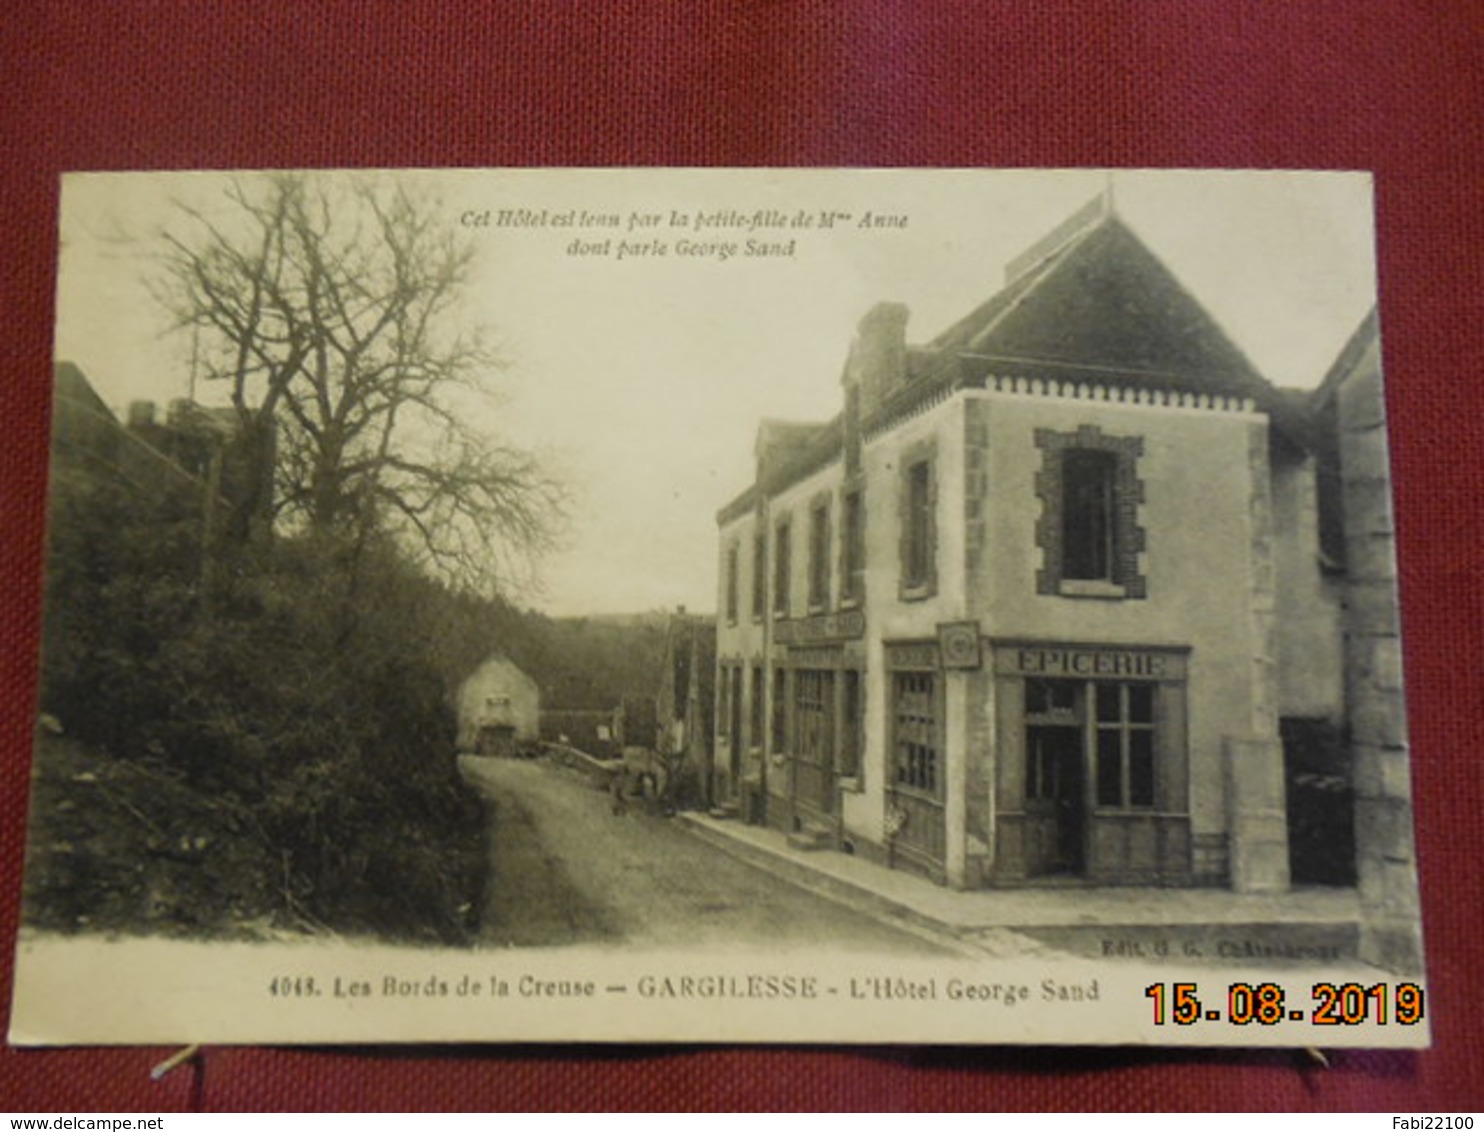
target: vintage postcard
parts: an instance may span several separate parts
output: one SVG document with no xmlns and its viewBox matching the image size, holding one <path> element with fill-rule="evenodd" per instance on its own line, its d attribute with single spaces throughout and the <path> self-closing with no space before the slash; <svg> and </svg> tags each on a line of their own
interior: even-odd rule
<svg viewBox="0 0 1484 1132">
<path fill-rule="evenodd" d="M 15 1044 L 486 1041 L 1058 1043 L 1418 1047 L 1429 1040 L 1404 714 L 1369 176 L 1352 173 L 568 169 L 77 174 L 63 181 L 45 619 L 25 894 L 10 1037 Z"/>
</svg>

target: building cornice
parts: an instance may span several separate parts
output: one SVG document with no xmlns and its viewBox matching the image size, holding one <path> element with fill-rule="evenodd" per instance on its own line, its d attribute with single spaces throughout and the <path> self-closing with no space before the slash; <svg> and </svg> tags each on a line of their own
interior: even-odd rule
<svg viewBox="0 0 1484 1132">
<path fill-rule="evenodd" d="M 1253 397 L 1191 391 L 1189 377 L 1162 373 L 962 354 L 953 361 L 997 363 L 993 372 L 959 373 L 950 361 L 896 391 L 862 425 L 862 437 L 869 442 L 944 403 L 963 390 L 1063 400 L 1196 411 L 1239 413 L 1267 412 Z M 840 458 L 844 449 L 840 429 L 831 427 L 779 470 L 747 488 L 717 513 L 718 525 L 725 525 L 753 511 L 761 500 L 772 499 Z"/>
</svg>

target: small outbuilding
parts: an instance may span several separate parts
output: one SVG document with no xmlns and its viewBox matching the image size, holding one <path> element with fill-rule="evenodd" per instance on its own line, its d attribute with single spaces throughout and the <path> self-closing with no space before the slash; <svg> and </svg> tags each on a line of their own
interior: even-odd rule
<svg viewBox="0 0 1484 1132">
<path fill-rule="evenodd" d="M 459 751 L 479 754 L 509 756 L 517 753 L 523 746 L 537 742 L 539 737 L 540 693 L 535 681 L 508 659 L 496 654 L 487 659 L 461 685 L 458 696 Z"/>
</svg>

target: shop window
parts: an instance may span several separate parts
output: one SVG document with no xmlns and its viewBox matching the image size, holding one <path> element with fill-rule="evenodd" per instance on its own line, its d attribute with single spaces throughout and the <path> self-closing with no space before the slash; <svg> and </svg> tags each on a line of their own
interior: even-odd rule
<svg viewBox="0 0 1484 1132">
<path fill-rule="evenodd" d="M 822 610 L 828 606 L 830 585 L 830 519 L 828 502 L 822 500 L 813 506 L 810 513 L 810 532 L 809 585 L 808 602 L 811 611 Z"/>
<path fill-rule="evenodd" d="M 1076 724 L 1079 719 L 1078 710 L 1080 686 L 1074 682 L 1062 680 L 1040 680 L 1032 679 L 1025 682 L 1025 710 L 1027 718 L 1051 724 Z"/>
<path fill-rule="evenodd" d="M 936 675 L 930 672 L 896 672 L 893 678 L 893 783 L 898 787 L 938 797 L 941 792 L 941 782 Z"/>
<path fill-rule="evenodd" d="M 784 519 L 778 523 L 775 529 L 774 548 L 774 614 L 778 617 L 787 617 L 790 607 L 790 581 L 792 568 L 791 557 L 791 528 L 788 520 Z"/>
<path fill-rule="evenodd" d="M 864 580 L 865 558 L 863 497 L 860 489 L 845 493 L 842 500 L 841 535 L 841 605 L 858 605 L 864 599 Z"/>
<path fill-rule="evenodd" d="M 860 774 L 860 758 L 864 732 L 864 716 L 861 674 L 854 670 L 845 670 L 842 675 L 841 737 L 838 766 L 841 777 L 851 778 Z"/>
<path fill-rule="evenodd" d="M 754 666 L 751 670 L 750 687 L 751 697 L 749 723 L 751 745 L 755 748 L 761 748 L 764 740 L 765 700 L 764 671 L 761 666 Z"/>
<path fill-rule="evenodd" d="M 1107 809 L 1152 808 L 1155 798 L 1155 685 L 1150 683 L 1085 682 L 1065 680 L 1027 680 L 1025 686 L 1026 752 L 1026 798 L 1031 801 L 1080 802 L 1083 765 L 1091 764 L 1096 807 Z M 1084 757 L 1084 749 L 1090 742 L 1092 750 Z"/>
<path fill-rule="evenodd" d="M 772 741 L 771 750 L 776 753 L 785 751 L 787 746 L 786 681 L 786 671 L 782 668 L 775 668 L 773 675 L 772 718 Z"/>
<path fill-rule="evenodd" d="M 1096 770 L 1095 774 L 1097 806 L 1108 808 L 1151 808 L 1155 803 L 1155 746 L 1154 685 L 1101 683 L 1095 685 Z"/>
<path fill-rule="evenodd" d="M 720 704 L 719 711 L 732 757 L 738 758 L 744 745 L 743 722 L 743 670 L 741 665 L 724 665 L 720 674 Z"/>
<path fill-rule="evenodd" d="M 1043 464 L 1035 483 L 1042 506 L 1035 537 L 1042 554 L 1042 567 L 1037 577 L 1037 592 L 1070 597 L 1145 598 L 1146 584 L 1138 562 L 1144 547 L 1144 530 L 1138 523 L 1138 509 L 1143 500 L 1143 485 L 1137 474 L 1137 462 L 1143 451 L 1142 438 L 1107 436 L 1096 426 L 1084 426 L 1071 433 L 1037 429 L 1034 440 L 1043 453 Z"/>
<path fill-rule="evenodd" d="M 815 762 L 829 763 L 833 761 L 834 723 L 834 672 L 827 670 L 798 670 L 794 676 L 794 741 L 790 752 Z"/>
</svg>

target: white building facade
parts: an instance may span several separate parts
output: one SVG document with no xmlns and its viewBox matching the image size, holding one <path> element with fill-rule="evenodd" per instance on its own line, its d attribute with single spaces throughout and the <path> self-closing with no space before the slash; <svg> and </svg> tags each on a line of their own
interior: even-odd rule
<svg viewBox="0 0 1484 1132">
<path fill-rule="evenodd" d="M 459 751 L 489 755 L 507 755 L 515 753 L 524 745 L 533 744 L 539 740 L 540 692 L 534 680 L 504 656 L 494 655 L 486 659 L 460 686 L 457 699 Z"/>
<path fill-rule="evenodd" d="M 710 787 L 721 813 L 780 828 L 802 845 L 861 855 L 963 888 L 1049 884 L 1206 885 L 1281 891 L 1289 881 L 1280 715 L 1341 719 L 1345 702 L 1338 591 L 1323 570 L 1317 535 L 1314 462 L 1281 395 L 1265 382 L 1136 235 L 1099 200 L 1012 264 L 1005 289 L 926 345 L 907 345 L 905 307 L 882 303 L 865 316 L 844 370 L 842 413 L 820 426 L 765 422 L 758 433 L 756 481 L 719 513 L 717 732 Z"/>
</svg>

